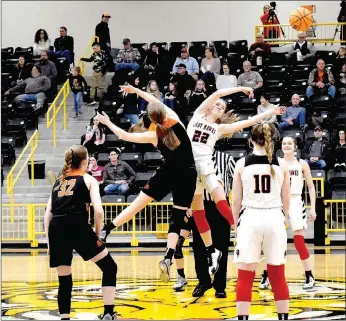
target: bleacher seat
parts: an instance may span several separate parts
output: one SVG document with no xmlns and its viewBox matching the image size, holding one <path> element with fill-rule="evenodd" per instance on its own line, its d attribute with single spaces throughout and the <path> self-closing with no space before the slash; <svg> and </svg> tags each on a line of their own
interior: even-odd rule
<svg viewBox="0 0 346 321">
<path fill-rule="evenodd" d="M 13 78 L 12 75 L 13 74 L 7 73 L 1 73 L 1 86 L 7 90 L 8 89 L 9 89 Z"/>
<path fill-rule="evenodd" d="M 122 117 L 117 117 L 117 118 L 116 122 L 117 126 L 126 131 L 128 131 L 131 126 L 131 124 L 128 118 L 124 116 L 120 116 Z"/>
<path fill-rule="evenodd" d="M 57 68 L 57 72 L 58 74 L 57 79 L 58 83 L 62 83 L 65 82 L 69 74 L 69 67 L 70 67 L 69 63 L 65 57 L 60 57 L 55 59 L 56 60 L 55 64 Z"/>
<path fill-rule="evenodd" d="M 238 98 L 236 104 L 236 111 L 237 115 L 239 113 L 245 114 L 244 113 L 250 114 L 257 111 L 257 103 L 255 98 L 250 98 L 246 96 L 244 96 Z"/>
<path fill-rule="evenodd" d="M 210 41 L 209 46 L 214 46 L 218 55 L 219 59 L 220 59 L 221 63 L 227 60 L 227 55 L 229 51 L 228 46 L 228 42 L 225 40 L 221 40 L 217 41 Z"/>
<path fill-rule="evenodd" d="M 288 86 L 287 80 L 285 79 L 283 79 L 279 81 L 277 80 L 268 80 L 264 81 L 264 90 L 268 93 L 282 93 L 287 92 Z"/>
<path fill-rule="evenodd" d="M 176 58 L 181 57 L 181 49 L 189 47 L 187 42 L 171 42 L 169 46 L 169 52 L 168 54 L 171 60 L 175 59 Z"/>
<path fill-rule="evenodd" d="M 113 203 L 126 203 L 126 201 L 125 196 L 121 195 L 103 195 L 101 199 L 102 203 L 106 204 Z"/>
<path fill-rule="evenodd" d="M 299 80 L 304 79 L 302 80 L 307 80 L 312 69 L 311 65 L 295 65 L 294 67 L 293 65 L 291 72 L 290 71 L 291 79 L 294 80 Z"/>
<path fill-rule="evenodd" d="M 113 134 L 107 134 L 106 137 L 106 145 L 109 152 L 112 151 L 110 150 L 116 148 L 120 148 L 122 147 L 126 144 L 123 140 L 119 139 L 119 137 L 117 135 Z"/>
<path fill-rule="evenodd" d="M 255 71 L 259 73 L 262 77 L 263 78 L 265 71 L 265 70 L 264 66 L 260 66 L 252 65 L 251 68 L 252 71 Z"/>
<path fill-rule="evenodd" d="M 207 41 L 191 41 L 189 45 L 189 52 L 190 56 L 194 57 L 199 63 L 200 65 L 201 60 L 204 58 L 205 54 L 205 49 L 207 46 Z"/>
<path fill-rule="evenodd" d="M 310 98 L 311 110 L 315 111 L 324 110 L 328 110 L 332 108 L 333 102 L 331 98 L 328 94 L 323 94 L 325 95 L 314 95 Z"/>
<path fill-rule="evenodd" d="M 166 42 L 156 42 L 156 43 L 158 47 L 159 48 L 163 49 L 167 51 L 168 51 L 168 43 Z M 151 47 L 153 43 L 151 43 L 150 46 Z"/>
<path fill-rule="evenodd" d="M 150 170 L 155 169 L 161 165 L 163 161 L 162 156 L 160 152 L 148 152 L 144 154 L 143 161 L 143 165 Z"/>
<path fill-rule="evenodd" d="M 319 51 L 321 50 L 317 51 L 316 50 L 315 55 L 316 59 L 323 59 L 326 65 L 329 64 L 335 65 L 336 59 L 336 52 L 334 51 Z"/>
<path fill-rule="evenodd" d="M 36 103 L 37 102 L 31 101 L 32 102 L 28 101 L 24 102 L 19 102 L 14 110 L 14 114 L 16 117 L 25 119 L 26 121 L 27 128 L 38 128 L 38 116 L 37 112 L 33 109 L 35 107 Z"/>
<path fill-rule="evenodd" d="M 267 66 L 267 68 L 265 68 L 264 75 L 264 80 L 276 80 L 281 81 L 288 78 L 288 67 L 285 65 L 270 65 L 272 66 Z"/>
<path fill-rule="evenodd" d="M 284 130 L 281 134 L 281 140 L 280 138 L 281 142 L 283 138 L 286 137 L 292 137 L 296 139 L 299 148 L 300 148 L 304 147 L 302 145 L 304 141 L 304 135 L 302 131 L 298 128 L 294 129 Z"/>
<path fill-rule="evenodd" d="M 283 104 L 281 103 L 285 100 L 281 97 L 282 96 L 277 94 L 273 93 L 275 94 L 269 94 L 269 103 L 272 104 L 276 105 L 279 104 Z"/>
<path fill-rule="evenodd" d="M 8 120 L 6 124 L 2 130 L 2 135 L 8 137 L 15 137 L 15 146 L 22 146 L 26 144 L 27 143 L 26 128 L 26 121 L 23 119 L 16 119 L 12 120 Z"/>
<path fill-rule="evenodd" d="M 345 112 L 343 113 L 337 113 L 334 118 L 333 122 L 336 126 L 340 127 L 338 126 L 345 126 L 346 120 L 346 114 Z"/>
<path fill-rule="evenodd" d="M 246 156 L 247 155 L 247 151 L 244 149 L 240 150 L 229 150 L 223 151 L 226 153 L 230 155 L 234 158 L 235 162 L 236 162 L 241 158 Z"/>
<path fill-rule="evenodd" d="M 8 122 L 6 121 L 13 117 L 14 113 L 14 104 L 10 102 L 1 102 L 1 121 L 2 127 Z"/>
<path fill-rule="evenodd" d="M 307 86 L 308 86 L 308 83 L 306 79 L 292 79 L 291 82 L 290 86 L 290 90 L 292 93 L 296 93 L 300 95 L 305 95 Z"/>
<path fill-rule="evenodd" d="M 326 174 L 324 170 L 318 169 L 313 169 L 312 168 L 311 173 L 312 178 L 323 178 L 325 181 L 326 177 Z"/>
<path fill-rule="evenodd" d="M 327 174 L 327 178 L 330 190 L 333 191 L 345 191 L 346 187 L 346 173 L 342 171 L 336 171 L 332 169 L 333 170 L 329 170 Z"/>
<path fill-rule="evenodd" d="M 277 150 L 276 155 L 278 157 L 283 158 L 284 156 L 284 154 L 281 148 L 281 145 L 279 150 Z M 301 158 L 301 150 L 299 149 L 297 149 L 296 153 L 295 151 L 295 155 L 297 158 Z"/>
<path fill-rule="evenodd" d="M 139 170 L 142 163 L 142 154 L 140 153 L 122 153 L 121 155 L 120 153 L 119 159 L 129 164 L 133 169 L 136 173 Z"/>
<path fill-rule="evenodd" d="M 248 53 L 248 44 L 247 40 L 235 40 L 237 41 L 233 41 L 229 42 L 229 52 L 241 53 L 246 54 Z"/>
<path fill-rule="evenodd" d="M 138 194 L 130 194 L 132 195 L 128 195 L 126 201 L 128 203 L 132 203 L 138 196 Z"/>
<path fill-rule="evenodd" d="M 248 143 L 248 141 L 250 137 L 250 131 L 246 130 L 245 130 L 241 132 L 235 132 L 230 139 L 228 139 L 230 145 L 232 149 L 247 149 Z"/>
<path fill-rule="evenodd" d="M 238 53 L 230 52 L 227 55 L 227 61 L 228 65 L 232 67 L 235 66 L 242 68 L 243 61 L 244 62 L 247 58 L 247 54 L 242 53 Z"/>
<path fill-rule="evenodd" d="M 337 111 L 342 112 L 346 112 L 346 97 L 345 95 L 343 96 L 338 97 L 335 101 L 335 106 Z"/>
<path fill-rule="evenodd" d="M 138 49 L 140 53 L 141 57 L 140 64 L 142 64 L 146 56 L 146 52 L 148 49 L 148 44 L 146 43 L 131 43 L 131 46 L 134 48 Z"/>
<path fill-rule="evenodd" d="M 27 59 L 30 59 L 33 55 L 33 47 L 17 47 L 14 52 L 13 56 L 16 58 L 19 58 L 20 56 L 24 56 L 26 60 Z"/>
<path fill-rule="evenodd" d="M 314 130 L 307 130 L 306 134 L 305 135 L 305 140 L 312 138 L 314 138 Z M 328 130 L 327 129 L 323 129 L 323 133 L 322 136 L 328 138 L 326 139 L 330 140 L 330 134 Z"/>
<path fill-rule="evenodd" d="M 136 175 L 135 183 L 136 187 L 141 189 L 142 188 L 146 185 L 147 181 L 153 176 L 154 172 L 138 172 Z"/>
<path fill-rule="evenodd" d="M 100 166 L 104 166 L 111 161 L 109 159 L 109 154 L 105 153 L 99 153 L 98 156 L 98 165 Z"/>
<path fill-rule="evenodd" d="M 12 57 L 14 51 L 13 47 L 7 47 L 5 48 L 1 48 L 1 61 L 4 61 L 10 58 L 11 57 Z"/>
<path fill-rule="evenodd" d="M 265 65 L 269 66 L 280 65 L 286 65 L 286 54 L 284 53 L 280 53 L 272 52 L 274 53 L 270 53 L 268 57 L 265 59 L 264 64 Z"/>
<path fill-rule="evenodd" d="M 5 164 L 11 165 L 11 164 L 15 162 L 16 158 L 15 151 L 14 146 L 15 148 L 15 137 L 6 137 L 2 136 L 1 139 L 1 152 L 4 165 Z"/>
<path fill-rule="evenodd" d="M 172 193 L 170 193 L 166 195 L 160 202 L 162 203 L 173 202 L 173 197 Z"/>
</svg>

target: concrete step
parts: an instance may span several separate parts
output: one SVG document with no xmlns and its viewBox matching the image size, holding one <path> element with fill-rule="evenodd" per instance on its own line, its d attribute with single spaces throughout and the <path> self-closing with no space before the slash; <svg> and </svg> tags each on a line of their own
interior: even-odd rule
<svg viewBox="0 0 346 321">
<path fill-rule="evenodd" d="M 32 194 L 26 193 L 15 193 L 14 197 L 15 203 L 22 204 L 46 204 L 48 201 L 51 194 L 51 190 L 47 191 L 49 192 L 39 193 L 30 193 Z M 4 192 L 4 188 L 2 188 L 2 204 L 9 204 L 10 202 L 10 197 L 6 194 Z M 16 187 L 15 190 L 16 192 Z"/>
</svg>

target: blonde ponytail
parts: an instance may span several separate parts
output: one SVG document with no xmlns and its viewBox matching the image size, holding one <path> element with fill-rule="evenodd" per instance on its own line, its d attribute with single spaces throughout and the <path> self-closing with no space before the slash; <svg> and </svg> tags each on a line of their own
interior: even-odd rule
<svg viewBox="0 0 346 321">
<path fill-rule="evenodd" d="M 178 138 L 174 132 L 171 128 L 167 128 L 158 123 L 156 125 L 156 132 L 157 136 L 161 141 L 162 139 L 163 144 L 167 146 L 170 150 L 175 150 L 180 144 L 180 142 Z"/>
<path fill-rule="evenodd" d="M 264 146 L 266 153 L 266 155 L 270 164 L 270 170 L 272 178 L 273 177 L 275 177 L 275 172 L 273 167 L 271 164 L 272 164 L 274 148 L 274 144 L 272 140 L 272 133 L 270 125 L 268 123 L 264 123 L 263 126 L 264 142 Z"/>
</svg>

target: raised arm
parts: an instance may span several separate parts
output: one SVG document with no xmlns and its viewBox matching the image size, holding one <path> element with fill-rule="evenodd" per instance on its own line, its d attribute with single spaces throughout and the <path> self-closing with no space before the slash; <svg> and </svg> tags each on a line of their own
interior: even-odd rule
<svg viewBox="0 0 346 321">
<path fill-rule="evenodd" d="M 127 86 L 120 86 L 121 90 L 121 92 L 125 92 L 130 94 L 136 94 L 145 100 L 149 103 L 153 103 L 158 102 L 162 103 L 162 102 L 151 94 L 143 91 L 139 89 L 129 85 Z"/>
<path fill-rule="evenodd" d="M 103 112 L 102 115 L 98 113 L 97 112 L 97 117 L 100 122 L 105 125 L 122 140 L 135 143 L 150 143 L 154 145 L 155 147 L 157 144 L 157 136 L 155 131 L 149 131 L 142 133 L 129 133 L 120 128 L 111 122 L 108 116 L 108 115 Z"/>
<path fill-rule="evenodd" d="M 245 128 L 250 127 L 260 122 L 264 119 L 270 117 L 274 115 L 280 115 L 285 111 L 285 107 L 282 107 L 277 105 L 275 108 L 272 108 L 265 112 L 257 115 L 253 116 L 246 120 L 240 121 L 230 124 L 223 124 L 219 125 L 219 137 L 225 136 L 226 135 L 230 135 L 235 132 L 243 130 Z"/>
<path fill-rule="evenodd" d="M 302 167 L 303 175 L 305 179 L 306 185 L 307 183 L 309 193 L 311 206 L 310 211 L 310 220 L 312 221 L 316 219 L 316 197 L 315 188 L 311 174 L 311 171 L 309 166 L 306 161 L 302 160 L 300 160 L 301 165 Z"/>
<path fill-rule="evenodd" d="M 253 97 L 253 89 L 248 87 L 238 87 L 234 88 L 229 88 L 221 89 L 217 91 L 211 95 L 205 100 L 203 102 L 195 111 L 194 114 L 197 115 L 204 115 L 213 105 L 217 100 L 224 96 L 230 95 L 239 92 L 243 92 L 249 95 L 249 97 Z"/>
</svg>

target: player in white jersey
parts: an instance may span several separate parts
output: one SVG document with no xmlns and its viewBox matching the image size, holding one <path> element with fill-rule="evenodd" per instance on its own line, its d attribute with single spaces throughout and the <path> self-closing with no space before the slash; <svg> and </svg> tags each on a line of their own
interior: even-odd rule
<svg viewBox="0 0 346 321">
<path fill-rule="evenodd" d="M 316 201 L 315 189 L 312 178 L 310 168 L 306 161 L 298 159 L 294 156 L 297 148 L 297 144 L 295 139 L 291 137 L 284 137 L 282 143 L 282 150 L 284 154 L 284 159 L 287 163 L 290 176 L 291 197 L 289 214 L 291 228 L 292 226 L 294 244 L 302 261 L 305 271 L 305 282 L 302 289 L 310 289 L 314 287 L 315 283 L 311 268 L 310 255 L 304 240 L 304 229 L 306 229 L 308 220 L 302 194 L 304 185 L 304 178 L 308 187 L 311 205 L 309 213 L 309 221 L 312 222 L 316 219 L 315 205 Z M 260 288 L 264 289 L 269 287 L 269 283 L 266 269 L 262 276 Z"/>
<path fill-rule="evenodd" d="M 212 159 L 215 144 L 220 138 L 231 137 L 233 133 L 254 125 L 262 120 L 275 114 L 282 114 L 284 110 L 282 107 L 277 106 L 264 113 L 251 117 L 247 120 L 239 121 L 236 115 L 231 111 L 226 112 L 226 102 L 221 97 L 239 92 L 243 92 L 253 98 L 253 89 L 248 87 L 238 87 L 236 88 L 228 88 L 219 90 L 207 98 L 196 110 L 187 128 L 188 135 L 192 143 L 192 147 L 198 176 L 196 190 L 192 205 L 193 214 L 196 225 L 206 247 L 210 274 L 215 274 L 218 268 L 218 263 L 221 258 L 221 252 L 214 248 L 209 225 L 206 218 L 203 202 L 203 192 L 205 188 L 212 197 L 218 210 L 227 220 L 231 226 L 234 224 L 232 212 L 227 202 L 223 186 L 221 179 L 217 177 Z"/>
<path fill-rule="evenodd" d="M 249 316 L 253 281 L 255 277 L 256 265 L 260 260 L 262 248 L 267 262 L 268 274 L 274 294 L 279 320 L 288 319 L 289 303 L 289 293 L 285 275 L 285 267 L 287 244 L 287 237 L 285 223 L 289 212 L 290 194 L 289 175 L 287 166 L 284 160 L 280 159 L 273 155 L 273 138 L 276 130 L 273 124 L 265 123 L 254 126 L 251 132 L 251 141 L 253 145 L 253 153 L 237 161 L 233 182 L 232 197 L 233 202 L 232 206 L 236 227 L 236 245 L 234 259 L 238 266 L 238 277 L 236 291 L 236 303 L 239 320 L 247 320 Z"/>
</svg>

